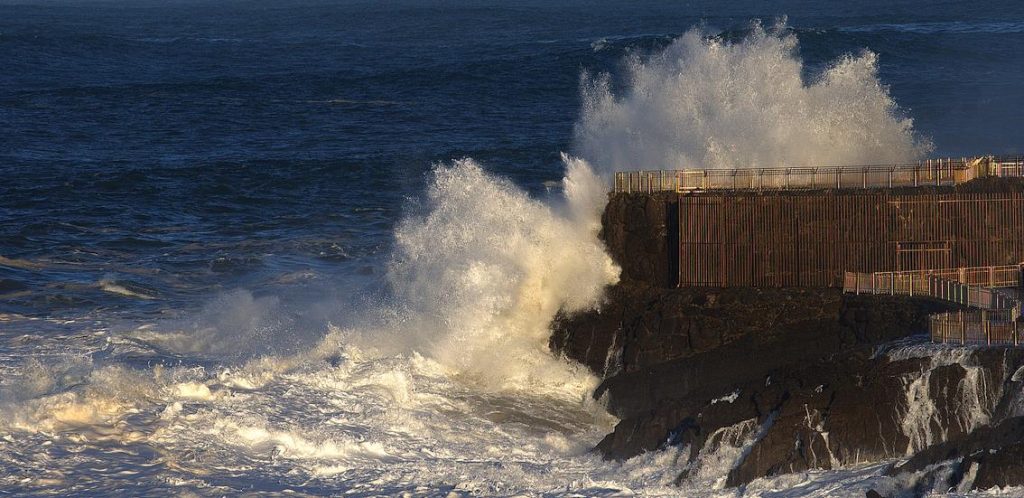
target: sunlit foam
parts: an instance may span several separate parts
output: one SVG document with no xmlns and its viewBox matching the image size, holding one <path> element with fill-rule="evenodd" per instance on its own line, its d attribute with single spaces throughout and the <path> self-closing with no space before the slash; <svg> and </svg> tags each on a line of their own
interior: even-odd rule
<svg viewBox="0 0 1024 498">
<path fill-rule="evenodd" d="M 575 141 L 578 152 L 601 171 L 659 169 L 853 165 L 909 162 L 932 150 L 929 142 L 915 135 L 911 119 L 902 116 L 886 88 L 878 80 L 876 54 L 867 51 L 835 60 L 824 72 L 805 79 L 806 69 L 797 52 L 798 39 L 781 25 L 767 30 L 756 24 L 743 40 L 732 42 L 712 35 L 700 28 L 689 31 L 660 52 L 647 57 L 633 56 L 627 60 L 628 72 L 624 90 L 616 92 L 610 75 L 585 78 L 583 114 L 576 126 Z"/>
<path fill-rule="evenodd" d="M 689 448 L 670 447 L 621 462 L 606 462 L 589 450 L 611 429 L 614 419 L 589 400 L 597 379 L 585 369 L 548 351 L 549 323 L 559 309 L 570 313 L 599 306 L 604 287 L 617 281 L 618 269 L 597 238 L 608 184 L 600 175 L 615 169 L 894 162 L 914 159 L 928 149 L 877 79 L 877 58 L 869 52 L 840 59 L 819 76 L 805 81 L 793 34 L 755 27 L 745 39 L 730 43 L 692 30 L 658 54 L 630 59 L 627 85 L 619 92 L 605 75 L 587 80 L 575 148 L 586 161 L 565 156 L 564 198 L 543 203 L 469 159 L 436 166 L 424 195 L 397 227 L 387 278 L 391 295 L 358 326 L 295 330 L 278 298 L 228 290 L 195 315 L 166 327 L 145 328 L 134 333 L 145 354 L 171 365 L 182 358 L 205 367 L 58 365 L 24 362 L 21 380 L 2 396 L 0 434 L 12 445 L 12 432 L 65 434 L 84 444 L 84 434 L 101 429 L 119 448 L 144 438 L 140 454 L 156 449 L 159 464 L 188 474 L 166 476 L 165 482 L 185 486 L 224 471 L 263 483 L 284 481 L 326 490 L 353 489 L 366 494 L 437 494 L 440 489 L 481 494 L 617 495 L 633 493 L 698 496 L 736 496 L 743 490 L 711 490 L 737 464 L 762 429 L 748 422 L 720 431 L 695 463 L 688 462 Z M 746 489 L 755 494 L 798 496 L 801 491 L 778 493 L 780 486 L 813 493 L 855 487 L 859 493 L 887 482 L 882 466 L 866 470 L 792 475 L 754 481 Z M 272 348 L 298 334 L 319 334 L 319 343 L 285 352 Z M 79 453 L 77 458 L 107 464 L 109 447 L 98 446 Z M 971 377 L 963 387 L 966 398 L 976 399 L 980 380 Z M 697 482 L 673 487 L 680 472 L 689 467 Z M 101 361 L 110 361 L 109 351 L 89 351 Z M 25 262 L 0 259 L 0 264 L 27 266 Z M 44 451 L 38 461 L 57 466 Z M 974 427 L 979 416 L 961 422 Z"/>
<path fill-rule="evenodd" d="M 548 350 L 549 325 L 558 310 L 575 312 L 598 304 L 605 287 L 617 280 L 619 271 L 597 238 L 605 186 L 582 161 L 566 158 L 565 205 L 557 208 L 537 201 L 507 181 L 486 173 L 480 165 L 468 159 L 437 167 L 421 206 L 402 222 L 396 232 L 395 252 L 388 276 L 396 301 L 393 318 L 386 329 L 363 337 L 363 343 L 390 352 L 418 352 L 451 369 L 453 373 L 496 388 L 546 385 L 583 392 L 593 387 L 594 379 L 582 369 L 552 356 Z"/>
</svg>

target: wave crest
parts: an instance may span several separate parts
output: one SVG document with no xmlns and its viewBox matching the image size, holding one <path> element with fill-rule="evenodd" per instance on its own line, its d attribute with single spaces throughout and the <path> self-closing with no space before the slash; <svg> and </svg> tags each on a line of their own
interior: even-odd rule
<svg viewBox="0 0 1024 498">
<path fill-rule="evenodd" d="M 661 52 L 645 58 L 637 56 L 627 59 L 628 79 L 625 91 L 616 96 L 608 74 L 583 78 L 583 113 L 575 129 L 575 144 L 579 154 L 604 172 L 628 169 L 723 168 L 894 163 L 914 161 L 932 150 L 931 142 L 914 134 L 912 119 L 903 116 L 885 86 L 878 79 L 877 56 L 869 51 L 842 57 L 808 82 L 803 78 L 805 67 L 798 54 L 798 39 L 781 24 L 767 30 L 755 23 L 748 35 L 736 43 L 711 36 L 699 27 L 688 31 Z"/>
</svg>

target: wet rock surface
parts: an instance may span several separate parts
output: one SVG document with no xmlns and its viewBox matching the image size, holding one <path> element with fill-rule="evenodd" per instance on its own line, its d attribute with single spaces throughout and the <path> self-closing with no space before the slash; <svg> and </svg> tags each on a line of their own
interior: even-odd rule
<svg viewBox="0 0 1024 498">
<path fill-rule="evenodd" d="M 812 469 L 829 469 L 921 454 L 931 464 L 951 457 L 921 452 L 943 442 L 964 439 L 993 422 L 1014 415 L 1020 403 L 1013 400 L 1024 388 L 1013 376 L 1024 364 L 1024 350 L 1002 348 L 968 349 L 933 346 L 923 336 L 926 315 L 946 308 L 942 303 L 891 297 L 848 296 L 833 290 L 680 289 L 660 290 L 622 287 L 613 289 L 603 310 L 558 320 L 551 348 L 583 363 L 604 378 L 595 393 L 621 421 L 596 448 L 608 458 L 623 459 L 671 445 L 689 447 L 690 462 L 726 443 L 738 450 L 725 484 L 736 487 L 758 478 Z M 1013 466 L 1024 454 L 1024 438 L 1019 446 L 1009 446 L 988 457 L 986 471 L 978 471 L 977 486 L 1017 483 Z"/>
<path fill-rule="evenodd" d="M 608 458 L 622 459 L 668 446 L 690 449 L 679 480 L 701 472 L 702 459 L 713 453 L 726 469 L 725 486 L 739 486 L 758 478 L 811 469 L 830 469 L 892 459 L 910 459 L 902 466 L 891 470 L 894 476 L 944 462 L 955 470 L 930 477 L 930 483 L 971 489 L 1024 484 L 1023 374 L 1024 350 L 1009 348 L 946 348 L 926 342 L 926 316 L 952 308 L 943 302 L 905 297 L 844 295 L 837 289 L 675 289 L 648 279 L 669 269 L 663 232 L 644 241 L 644 233 L 665 228 L 665 202 L 642 202 L 635 197 L 612 203 L 605 217 L 605 239 L 613 255 L 642 254 L 647 256 L 623 265 L 623 281 L 610 289 L 600 310 L 558 318 L 549 346 L 555 351 L 584 364 L 604 379 L 595 393 L 621 421 L 596 448 Z"/>
<path fill-rule="evenodd" d="M 934 487 L 965 490 L 985 490 L 995 487 L 1018 486 L 1024 485 L 1024 417 L 1014 416 L 1000 421 L 994 425 L 982 427 L 967 434 L 962 434 L 928 448 L 916 454 L 906 462 L 890 469 L 889 475 L 898 476 L 924 472 L 923 482 L 935 483 Z M 944 461 L 948 466 L 934 466 Z"/>
</svg>

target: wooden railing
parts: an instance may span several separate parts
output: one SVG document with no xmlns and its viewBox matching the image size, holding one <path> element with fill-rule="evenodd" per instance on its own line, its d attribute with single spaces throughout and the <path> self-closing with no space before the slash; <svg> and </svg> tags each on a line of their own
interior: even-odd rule
<svg viewBox="0 0 1024 498">
<path fill-rule="evenodd" d="M 616 172 L 614 176 L 613 192 L 620 193 L 642 192 L 649 193 L 668 191 L 682 192 L 700 190 L 736 190 L 741 189 L 772 190 L 832 188 L 862 188 L 934 186 L 957 185 L 980 177 L 1024 177 L 1024 157 L 1010 157 L 980 156 L 972 158 L 931 159 L 909 164 L 826 167 L 754 168 L 727 169 L 663 170 Z"/>
<path fill-rule="evenodd" d="M 846 272 L 844 276 L 844 292 L 859 294 L 881 294 L 929 297 L 963 305 L 975 309 L 971 310 L 934 314 L 929 317 L 929 331 L 933 341 L 944 343 L 1000 345 L 1020 345 L 1022 303 L 1019 296 L 1011 294 L 1007 289 L 1021 290 L 1024 269 L 1020 266 L 993 266 L 989 267 L 893 272 L 860 273 Z"/>
</svg>

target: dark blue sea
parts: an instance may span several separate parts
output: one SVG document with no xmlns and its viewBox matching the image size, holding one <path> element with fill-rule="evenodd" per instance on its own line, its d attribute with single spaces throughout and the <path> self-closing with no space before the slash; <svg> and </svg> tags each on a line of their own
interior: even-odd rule
<svg viewBox="0 0 1024 498">
<path fill-rule="evenodd" d="M 609 172 L 620 169 L 895 163 L 931 157 L 1024 154 L 1024 5 L 1018 2 L 802 1 L 561 2 L 176 0 L 172 1 L 0 0 L 0 495 L 450 495 L 674 495 L 679 466 L 674 448 L 615 464 L 588 452 L 616 421 L 588 396 L 597 378 L 547 351 L 547 325 L 556 312 L 592 308 L 619 273 L 595 236 Z M 706 460 L 684 495 L 805 496 L 809 489 L 848 490 L 852 496 L 887 479 L 874 467 L 754 483 L 744 491 L 718 489 L 731 455 Z"/>
</svg>

